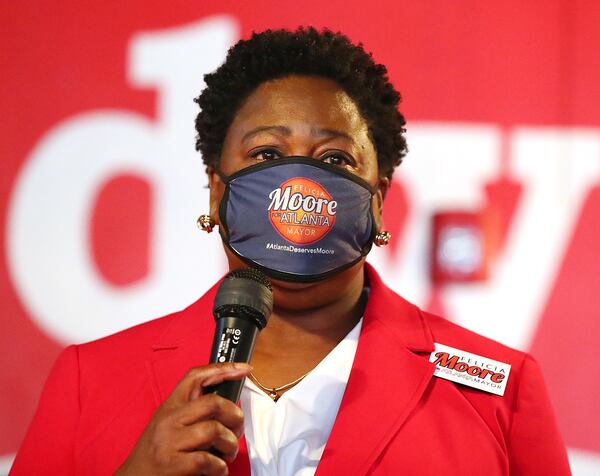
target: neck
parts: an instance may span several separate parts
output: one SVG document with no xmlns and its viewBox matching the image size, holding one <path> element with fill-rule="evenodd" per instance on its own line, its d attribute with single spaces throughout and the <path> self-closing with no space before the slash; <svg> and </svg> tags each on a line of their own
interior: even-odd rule
<svg viewBox="0 0 600 476">
<path fill-rule="evenodd" d="M 279 289 L 275 286 L 275 300 L 276 306 L 267 326 L 260 334 L 258 338 L 252 363 L 255 367 L 255 372 L 259 379 L 262 375 L 269 385 L 275 386 L 280 382 L 286 382 L 311 369 L 341 341 L 358 322 L 362 315 L 364 304 L 361 299 L 364 282 L 363 267 L 349 280 L 345 280 L 343 292 L 338 288 L 336 293 L 330 293 L 331 282 L 323 284 L 324 290 L 318 285 L 297 289 Z M 317 303 L 312 306 L 299 307 L 297 303 Z M 290 303 L 289 307 L 277 303 Z M 327 300 L 333 294 L 335 299 Z M 277 299 L 279 293 L 281 299 Z"/>
</svg>

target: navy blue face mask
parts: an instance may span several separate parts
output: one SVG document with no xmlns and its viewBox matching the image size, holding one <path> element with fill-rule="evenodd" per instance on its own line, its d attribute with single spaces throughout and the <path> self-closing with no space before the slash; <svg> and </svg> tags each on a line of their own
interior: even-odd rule
<svg viewBox="0 0 600 476">
<path fill-rule="evenodd" d="M 371 199 L 375 191 L 365 180 L 336 166 L 306 157 L 290 157 L 261 163 L 243 169 L 227 177 L 221 177 L 226 186 L 219 210 L 222 239 L 228 248 L 249 265 L 260 269 L 272 278 L 290 281 L 307 282 L 323 279 L 355 264 L 371 250 L 375 234 Z"/>
</svg>

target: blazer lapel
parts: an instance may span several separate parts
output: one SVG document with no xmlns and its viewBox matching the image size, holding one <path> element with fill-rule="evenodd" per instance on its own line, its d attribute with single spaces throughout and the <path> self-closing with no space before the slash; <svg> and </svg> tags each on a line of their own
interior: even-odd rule
<svg viewBox="0 0 600 476">
<path fill-rule="evenodd" d="M 191 367 L 205 365 L 209 362 L 215 325 L 212 313 L 212 307 L 219 282 L 212 288 L 199 300 L 173 317 L 173 322 L 152 347 L 151 355 L 146 365 L 151 383 L 156 405 L 160 405 L 171 393 L 181 379 Z M 240 440 L 238 455 L 235 461 L 229 465 L 229 474 L 233 476 L 250 476 L 250 467 L 245 439 Z"/>
<path fill-rule="evenodd" d="M 216 290 L 216 286 L 210 290 L 199 300 L 187 308 L 172 317 L 172 321 L 167 329 L 152 346 L 152 352 L 147 364 L 153 386 L 154 395 L 157 404 L 163 402 L 171 393 L 180 380 L 191 367 L 208 364 L 214 329 L 214 322 L 211 311 L 212 304 Z"/>
<path fill-rule="evenodd" d="M 343 474 L 365 475 L 416 406 L 432 377 L 435 366 L 429 363 L 427 354 L 434 350 L 432 336 L 418 309 L 387 288 L 368 264 L 367 271 L 371 285 L 371 293 L 364 317 L 362 330 L 353 366 L 338 414 L 323 455 L 317 469 L 316 475 Z"/>
</svg>

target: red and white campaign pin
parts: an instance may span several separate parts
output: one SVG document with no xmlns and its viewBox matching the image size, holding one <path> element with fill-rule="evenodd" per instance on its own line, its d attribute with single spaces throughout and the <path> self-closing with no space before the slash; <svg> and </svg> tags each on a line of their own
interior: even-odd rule
<svg viewBox="0 0 600 476">
<path fill-rule="evenodd" d="M 438 377 L 498 395 L 503 397 L 512 365 L 441 344 L 435 342 L 435 350 L 431 353 L 429 361 L 436 365 L 434 376 Z"/>
</svg>

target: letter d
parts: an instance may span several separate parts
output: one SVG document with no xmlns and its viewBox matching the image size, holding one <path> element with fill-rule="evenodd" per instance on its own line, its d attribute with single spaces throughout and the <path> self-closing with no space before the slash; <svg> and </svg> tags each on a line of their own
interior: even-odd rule
<svg viewBox="0 0 600 476">
<path fill-rule="evenodd" d="M 209 206 L 201 158 L 193 149 L 193 122 L 196 110 L 192 100 L 200 91 L 202 75 L 218 66 L 237 35 L 235 24 L 227 17 L 214 17 L 183 27 L 164 32 L 139 34 L 131 42 L 129 67 L 135 84 L 158 89 L 157 120 L 153 121 L 134 113 L 116 110 L 92 111 L 69 119 L 51 129 L 36 146 L 21 170 L 9 206 L 7 246 L 9 268 L 14 285 L 30 315 L 46 332 L 65 343 L 86 341 L 111 333 L 187 305 L 199 296 L 222 270 L 223 263 L 202 256 L 219 256 L 220 240 L 199 236 L 193 222 L 204 204 Z M 88 227 L 97 191 L 109 178 L 124 172 L 144 177 L 153 187 L 153 220 L 150 275 L 143 281 L 124 288 L 115 288 L 104 281 L 92 263 L 88 234 Z"/>
</svg>

